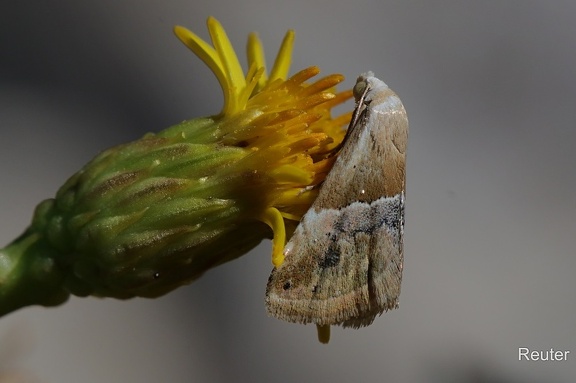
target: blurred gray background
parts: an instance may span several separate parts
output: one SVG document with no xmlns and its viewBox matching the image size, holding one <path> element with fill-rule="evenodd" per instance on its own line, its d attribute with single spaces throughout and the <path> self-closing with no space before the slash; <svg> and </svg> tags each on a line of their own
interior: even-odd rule
<svg viewBox="0 0 576 383">
<path fill-rule="evenodd" d="M 347 75 L 345 87 L 351 87 L 359 73 L 371 69 L 401 96 L 410 118 L 404 279 L 400 308 L 377 319 L 373 325 L 360 331 L 334 329 L 330 345 L 318 344 L 314 327 L 289 324 L 267 317 L 263 300 L 270 264 L 270 241 L 244 257 L 207 273 L 203 278 L 160 299 L 123 301 L 74 298 L 57 309 L 27 308 L 0 319 L 0 381 L 57 383 L 78 382 L 353 382 L 576 382 L 576 171 L 576 30 L 574 1 L 280 1 L 210 0 L 210 5 L 191 0 L 82 2 L 67 0 L 49 2 L 3 0 L 0 6 L 0 244 L 6 244 L 26 229 L 36 203 L 53 195 L 64 181 L 101 150 L 190 118 L 217 113 L 222 105 L 221 91 L 213 74 L 172 35 L 172 26 L 182 24 L 207 39 L 206 18 L 211 14 L 223 23 L 243 62 L 247 33 L 258 30 L 271 64 L 286 29 L 297 30 L 292 72 L 318 64 L 325 74 L 337 72 Z M 571 350 L 568 362 L 518 362 L 518 348 Z"/>
</svg>

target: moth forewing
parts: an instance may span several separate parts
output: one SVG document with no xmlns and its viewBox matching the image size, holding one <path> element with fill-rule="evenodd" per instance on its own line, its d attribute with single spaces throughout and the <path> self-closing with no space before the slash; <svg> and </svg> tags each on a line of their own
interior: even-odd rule
<svg viewBox="0 0 576 383">
<path fill-rule="evenodd" d="M 406 114 L 400 99 L 383 82 L 368 72 L 358 78 L 355 88 L 357 103 L 354 117 L 336 162 L 324 181 L 317 198 L 296 229 L 284 250 L 285 262 L 271 272 L 267 287 L 266 302 L 268 312 L 279 319 L 299 323 L 314 323 L 321 326 L 338 325 L 355 328 L 370 325 L 375 317 L 385 311 L 397 307 L 402 274 L 405 177 L 405 161 L 408 125 Z"/>
</svg>

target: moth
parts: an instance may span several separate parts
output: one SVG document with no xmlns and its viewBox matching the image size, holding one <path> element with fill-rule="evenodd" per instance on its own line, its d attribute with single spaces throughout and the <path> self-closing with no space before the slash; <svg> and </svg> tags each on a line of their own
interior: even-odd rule
<svg viewBox="0 0 576 383">
<path fill-rule="evenodd" d="M 333 325 L 357 328 L 370 325 L 378 314 L 398 307 L 403 267 L 403 250 L 405 187 L 405 170 L 408 122 L 404 107 L 397 95 L 370 71 L 359 76 L 354 88 L 356 107 L 337 160 L 321 186 L 318 197 L 303 217 L 284 249 L 285 261 L 271 272 L 267 286 L 266 299 L 267 312 L 272 316 L 286 321 L 305 324 L 314 323 L 320 329 Z"/>
</svg>

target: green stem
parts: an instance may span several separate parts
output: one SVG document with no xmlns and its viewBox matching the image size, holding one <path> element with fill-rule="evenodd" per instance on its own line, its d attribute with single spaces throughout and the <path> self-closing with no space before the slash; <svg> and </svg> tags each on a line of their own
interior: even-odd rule
<svg viewBox="0 0 576 383">
<path fill-rule="evenodd" d="M 69 298 L 69 292 L 62 287 L 64 275 L 54 260 L 52 249 L 41 235 L 32 231 L 28 231 L 0 251 L 0 317 L 20 308 L 31 305 L 55 306 L 63 303 Z"/>
</svg>

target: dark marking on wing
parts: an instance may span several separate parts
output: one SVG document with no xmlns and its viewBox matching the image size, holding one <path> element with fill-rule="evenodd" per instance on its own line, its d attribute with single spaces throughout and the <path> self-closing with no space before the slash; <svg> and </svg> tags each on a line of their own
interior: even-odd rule
<svg viewBox="0 0 576 383">
<path fill-rule="evenodd" d="M 338 265 L 340 261 L 340 250 L 337 243 L 337 236 L 333 235 L 330 242 L 328 249 L 326 253 L 322 259 L 320 259 L 319 266 L 320 268 L 325 269 L 329 267 L 334 267 Z"/>
<path fill-rule="evenodd" d="M 343 209 L 338 219 L 334 224 L 332 233 L 327 233 L 330 237 L 328 248 L 323 256 L 319 258 L 318 264 L 321 269 L 337 266 L 341 260 L 340 245 L 339 241 L 344 237 L 349 237 L 351 241 L 359 233 L 363 233 L 371 236 L 377 230 L 385 226 L 390 233 L 396 237 L 400 235 L 401 227 L 403 223 L 403 200 L 400 198 L 385 199 L 385 203 L 375 203 L 368 204 L 364 203 L 354 206 L 354 209 Z"/>
</svg>

